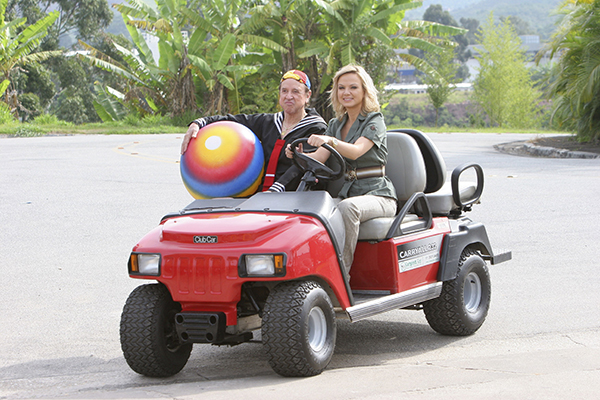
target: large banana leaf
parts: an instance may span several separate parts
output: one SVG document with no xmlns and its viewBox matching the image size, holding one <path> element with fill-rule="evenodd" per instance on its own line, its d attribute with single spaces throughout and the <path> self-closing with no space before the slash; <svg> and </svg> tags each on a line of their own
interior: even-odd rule
<svg viewBox="0 0 600 400">
<path fill-rule="evenodd" d="M 7 78 L 0 83 L 0 97 L 3 96 L 6 90 L 10 84 L 10 82 Z"/>
<path fill-rule="evenodd" d="M 374 16 L 370 18 L 371 22 L 376 22 L 381 20 L 388 19 L 399 12 L 408 10 L 413 9 L 418 7 L 423 3 L 413 2 L 408 2 L 410 3 L 399 4 L 375 14 Z"/>
<path fill-rule="evenodd" d="M 20 49 L 17 54 L 31 53 L 39 44 L 42 38 L 46 36 L 48 29 L 55 21 L 59 16 L 59 11 L 54 11 L 49 13 L 46 17 L 29 26 L 18 35 L 18 40 L 21 44 Z"/>
<path fill-rule="evenodd" d="M 255 45 L 259 47 L 263 47 L 272 50 L 282 52 L 286 51 L 286 48 L 282 46 L 277 42 L 267 38 L 260 36 L 245 34 L 239 36 L 240 40 L 247 44 Z"/>
<path fill-rule="evenodd" d="M 158 46 L 160 54 L 159 65 L 159 69 L 168 71 L 171 73 L 177 73 L 180 65 L 179 59 L 175 57 L 175 53 L 173 49 L 170 44 L 163 40 L 159 40 Z"/>
<path fill-rule="evenodd" d="M 121 120 L 127 115 L 127 108 L 122 103 L 125 95 L 112 88 L 107 86 L 105 92 L 99 85 L 95 85 L 97 96 L 93 104 L 94 108 L 103 122 L 109 122 Z"/>
<path fill-rule="evenodd" d="M 392 39 L 384 32 L 379 29 L 374 27 L 371 27 L 367 29 L 367 33 L 371 36 L 377 39 L 383 43 L 387 45 L 391 45 L 392 43 Z"/>
<path fill-rule="evenodd" d="M 220 73 L 217 76 L 218 81 L 224 86 L 228 88 L 230 90 L 235 90 L 235 88 L 229 79 L 225 74 Z"/>
<path fill-rule="evenodd" d="M 213 72 L 210 66 L 203 58 L 196 56 L 192 54 L 188 54 L 188 57 L 193 66 L 197 68 L 201 73 L 203 78 L 207 81 L 212 76 Z"/>
<path fill-rule="evenodd" d="M 130 24 L 131 19 L 126 15 L 122 15 L 124 21 L 127 29 L 133 41 L 139 52 L 139 56 L 143 63 L 148 64 L 150 63 L 155 64 L 153 56 L 151 51 L 147 43 L 136 27 Z"/>
<path fill-rule="evenodd" d="M 351 43 L 347 43 L 343 48 L 341 53 L 343 66 L 344 65 L 352 64 L 355 62 Z"/>
<path fill-rule="evenodd" d="M 213 56 L 212 65 L 213 69 L 218 71 L 223 69 L 228 63 L 235 51 L 235 47 L 236 39 L 235 35 L 229 33 L 223 37 Z"/>
<path fill-rule="evenodd" d="M 154 8 L 150 6 L 141 0 L 127 0 L 130 5 L 122 4 L 113 4 L 113 7 L 119 11 L 123 15 L 127 15 L 135 18 L 142 19 L 148 19 L 155 20 L 159 18 L 159 16 Z"/>
<path fill-rule="evenodd" d="M 325 43 L 321 42 L 305 42 L 303 47 L 297 49 L 298 57 L 303 58 L 307 58 L 316 55 L 320 55 L 327 54 L 329 50 L 329 46 Z"/>
<path fill-rule="evenodd" d="M 399 26 L 400 29 L 406 32 L 410 32 L 412 30 L 418 31 L 431 36 L 449 36 L 460 35 L 465 33 L 468 31 L 466 29 L 450 26 L 428 21 L 403 21 Z"/>
</svg>

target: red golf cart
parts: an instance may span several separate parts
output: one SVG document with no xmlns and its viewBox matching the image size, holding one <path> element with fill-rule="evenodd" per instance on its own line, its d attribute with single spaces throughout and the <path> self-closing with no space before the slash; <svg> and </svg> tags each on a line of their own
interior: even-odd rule
<svg viewBox="0 0 600 400">
<path fill-rule="evenodd" d="M 400 201 L 398 214 L 393 218 L 376 218 L 362 224 L 350 278 L 346 275 L 341 259 L 344 237 L 343 221 L 337 207 L 336 193 L 344 176 L 343 159 L 334 149 L 325 145 L 338 163 L 324 165 L 296 150 L 295 162 L 305 173 L 297 192 L 258 193 L 248 198 L 197 199 L 180 211 L 164 216 L 159 225 L 142 238 L 132 251 L 128 265 L 129 277 L 157 281 L 136 288 L 130 295 L 123 309 L 120 330 L 121 345 L 126 361 L 133 370 L 146 376 L 163 377 L 174 375 L 184 367 L 194 344 L 237 345 L 252 339 L 254 331 L 260 329 L 264 348 L 274 371 L 283 376 L 311 376 L 321 373 L 332 359 L 336 340 L 336 318 L 346 318 L 353 322 L 388 311 L 407 308 L 422 309 L 429 324 L 437 332 L 447 335 L 471 335 L 484 323 L 490 304 L 490 280 L 487 263 L 495 264 L 511 259 L 511 253 L 494 254 L 483 224 L 471 221 L 465 215 L 482 194 L 484 180 L 483 169 L 478 164 L 465 164 L 454 169 L 447 183 L 445 162 L 429 137 L 416 130 L 396 130 L 388 132 L 388 161 L 386 172 L 394 184 Z M 317 182 L 329 181 L 327 190 L 314 190 Z M 463 182 L 466 175 L 475 176 L 474 182 Z"/>
</svg>

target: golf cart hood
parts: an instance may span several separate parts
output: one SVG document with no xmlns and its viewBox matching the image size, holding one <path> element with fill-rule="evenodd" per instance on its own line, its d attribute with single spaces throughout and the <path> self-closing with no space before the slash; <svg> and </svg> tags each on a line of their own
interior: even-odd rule
<svg viewBox="0 0 600 400">
<path fill-rule="evenodd" d="M 169 241 L 185 243 L 218 243 L 223 244 L 230 243 L 255 242 L 259 244 L 268 237 L 286 232 L 301 221 L 296 217 L 305 216 L 318 219 L 329 233 L 334 244 L 340 248 L 344 241 L 343 221 L 336 207 L 336 202 L 326 191 L 306 192 L 258 193 L 249 198 L 203 199 L 196 200 L 181 211 L 163 216 L 161 241 Z M 295 237 L 293 232 L 289 238 Z"/>
<path fill-rule="evenodd" d="M 172 242 L 203 245 L 217 244 L 221 246 L 234 245 L 238 247 L 255 246 L 262 246 L 275 237 L 281 238 L 289 235 L 291 239 L 294 235 L 291 231 L 302 221 L 290 214 L 240 213 L 222 213 L 196 214 L 166 220 L 162 227 L 161 242 Z"/>
</svg>

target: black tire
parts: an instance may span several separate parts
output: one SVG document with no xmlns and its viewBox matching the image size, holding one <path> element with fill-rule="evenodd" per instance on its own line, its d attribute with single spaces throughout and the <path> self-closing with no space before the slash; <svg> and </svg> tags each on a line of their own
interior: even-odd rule
<svg viewBox="0 0 600 400">
<path fill-rule="evenodd" d="M 335 313 L 330 299 L 327 293 L 318 283 L 310 281 L 294 281 L 280 284 L 273 289 L 269 295 L 265 305 L 262 323 L 262 341 L 268 357 L 269 363 L 275 372 L 283 376 L 292 377 L 304 377 L 318 375 L 325 369 L 331 360 L 335 348 L 336 330 Z"/>
<path fill-rule="evenodd" d="M 192 344 L 181 344 L 175 329 L 175 315 L 182 310 L 180 304 L 173 301 L 168 289 L 163 284 L 150 284 L 137 287 L 128 297 L 121 316 L 120 331 L 121 348 L 128 365 L 137 373 L 151 377 L 167 377 L 177 374 L 186 364 L 192 349 Z"/>
<path fill-rule="evenodd" d="M 471 335 L 479 329 L 485 320 L 490 306 L 491 294 L 491 284 L 488 269 L 485 261 L 477 252 L 467 249 L 463 253 L 459 262 L 458 276 L 453 280 L 444 282 L 441 295 L 437 298 L 424 303 L 424 311 L 429 325 L 437 332 L 445 335 L 460 336 Z"/>
</svg>

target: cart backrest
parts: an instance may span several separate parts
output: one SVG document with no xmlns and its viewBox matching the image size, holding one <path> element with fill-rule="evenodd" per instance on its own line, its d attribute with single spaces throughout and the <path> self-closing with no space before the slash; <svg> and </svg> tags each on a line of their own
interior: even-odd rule
<svg viewBox="0 0 600 400">
<path fill-rule="evenodd" d="M 439 151 L 429 137 L 420 131 L 409 129 L 388 130 L 387 135 L 388 158 L 386 168 L 386 174 L 394 184 L 400 205 L 416 192 L 432 193 L 437 191 L 444 185 L 446 178 L 446 165 Z M 344 177 L 328 183 L 327 190 L 332 197 L 336 197 L 344 182 Z M 328 162 L 336 161 L 332 156 Z"/>
<path fill-rule="evenodd" d="M 386 167 L 386 174 L 392 182 L 395 188 L 400 203 L 409 199 L 411 195 L 417 192 L 423 192 L 426 186 L 427 180 L 426 168 L 423 156 L 417 142 L 410 136 L 402 132 L 389 131 L 387 135 L 388 159 Z"/>
<path fill-rule="evenodd" d="M 444 184 L 446 180 L 446 164 L 441 154 L 431 139 L 425 133 L 412 129 L 395 129 L 387 132 L 389 142 L 390 135 L 401 133 L 409 136 L 414 139 L 419 148 L 421 154 L 425 163 L 426 177 L 426 185 L 423 191 L 425 193 L 433 193 L 438 191 Z"/>
</svg>

